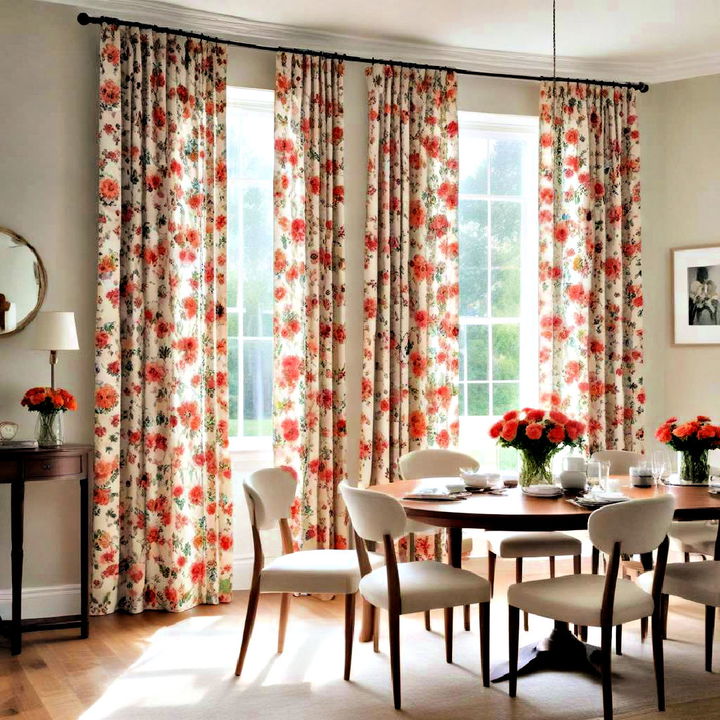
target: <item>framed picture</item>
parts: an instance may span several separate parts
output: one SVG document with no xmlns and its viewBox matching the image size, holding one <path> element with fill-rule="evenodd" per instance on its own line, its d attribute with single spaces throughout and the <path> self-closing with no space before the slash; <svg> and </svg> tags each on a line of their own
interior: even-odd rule
<svg viewBox="0 0 720 720">
<path fill-rule="evenodd" d="M 694 248 L 673 249 L 674 329 L 674 340 L 676 344 L 720 344 L 720 246 L 707 246 Z"/>
</svg>

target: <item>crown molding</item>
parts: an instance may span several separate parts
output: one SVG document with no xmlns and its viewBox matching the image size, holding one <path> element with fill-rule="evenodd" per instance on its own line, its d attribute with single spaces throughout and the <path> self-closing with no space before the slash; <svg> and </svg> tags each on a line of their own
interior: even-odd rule
<svg viewBox="0 0 720 720">
<path fill-rule="evenodd" d="M 346 53 L 402 61 L 443 65 L 478 71 L 547 75 L 552 74 L 552 60 L 550 55 L 483 50 L 392 40 L 348 34 L 338 34 L 280 24 L 259 22 L 229 15 L 182 7 L 157 0 L 41 0 L 50 3 L 68 5 L 92 15 L 105 15 L 213 35 L 226 39 L 267 45 Z M 558 74 L 605 80 L 638 81 L 657 83 L 720 73 L 720 52 L 676 59 L 610 60 L 579 58 L 558 56 L 557 61 Z"/>
</svg>

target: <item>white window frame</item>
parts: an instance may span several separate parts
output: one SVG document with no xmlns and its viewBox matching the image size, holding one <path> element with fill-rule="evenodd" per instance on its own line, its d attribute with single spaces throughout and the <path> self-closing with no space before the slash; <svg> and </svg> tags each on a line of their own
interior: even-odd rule
<svg viewBox="0 0 720 720">
<path fill-rule="evenodd" d="M 491 272 L 490 237 L 488 237 L 488 317 L 460 316 L 460 326 L 488 326 L 488 365 L 489 407 L 492 412 L 493 383 L 515 382 L 515 380 L 493 380 L 492 364 L 493 360 L 491 325 L 519 324 L 520 350 L 519 397 L 521 406 L 538 404 L 538 308 L 537 304 L 538 272 L 537 162 L 538 152 L 539 118 L 531 116 L 506 115 L 459 111 L 459 128 L 460 136 L 468 132 L 478 133 L 488 140 L 507 138 L 509 134 L 521 136 L 526 140 L 522 161 L 522 192 L 520 196 L 494 195 L 490 193 L 490 162 L 487 167 L 488 177 L 487 192 L 483 194 L 460 194 L 460 200 L 467 199 L 487 201 L 489 223 L 492 228 L 491 201 L 510 201 L 522 204 L 520 236 L 521 268 L 520 280 L 521 290 L 519 317 L 490 317 L 491 293 Z M 496 419 L 497 415 L 478 416 L 466 415 L 464 406 L 460 409 L 461 423 L 461 434 L 468 442 L 484 433 Z M 467 407 L 469 384 L 484 384 L 484 381 L 467 381 L 467 353 L 464 352 L 460 379 L 465 388 L 464 399 Z"/>
<path fill-rule="evenodd" d="M 238 377 L 238 414 L 239 430 L 242 426 L 244 402 L 244 342 L 252 340 L 268 340 L 272 343 L 273 337 L 245 336 L 243 332 L 242 292 L 243 283 L 241 275 L 238 280 L 238 294 L 236 298 L 228 297 L 227 312 L 237 313 L 239 346 L 237 371 Z M 274 90 L 238 87 L 227 87 L 227 108 L 239 107 L 246 111 L 269 112 L 274 113 Z M 238 435 L 229 438 L 230 452 L 255 452 L 270 451 L 272 447 L 272 435 L 258 436 L 248 436 Z M 273 177 L 259 181 L 255 178 L 235 177 L 228 177 L 228 195 L 232 192 L 242 193 L 247 186 L 252 185 L 267 186 L 272 194 Z M 243 268 L 242 243 L 240 249 L 239 265 Z M 233 262 L 236 258 L 228 258 L 228 262 Z M 239 207 L 242 216 L 243 208 L 241 203 Z M 242 217 L 239 225 L 242 227 Z"/>
</svg>

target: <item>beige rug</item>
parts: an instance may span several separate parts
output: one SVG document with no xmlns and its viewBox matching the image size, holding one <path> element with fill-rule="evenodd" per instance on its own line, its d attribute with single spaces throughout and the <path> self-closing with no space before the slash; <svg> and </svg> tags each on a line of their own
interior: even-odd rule
<svg viewBox="0 0 720 720">
<path fill-rule="evenodd" d="M 340 609 L 310 598 L 294 599 L 284 654 L 275 655 L 277 597 L 264 596 L 261 605 L 274 611 L 260 616 L 252 639 L 244 676 L 238 680 L 233 675 L 244 617 L 244 596 L 239 597 L 237 615 L 188 617 L 156 632 L 141 658 L 111 685 L 101 698 L 82 716 L 83 720 L 120 719 L 149 720 L 211 718 L 306 718 L 336 720 L 355 718 L 398 718 L 392 707 L 387 638 L 383 637 L 380 654 L 373 653 L 371 644 L 355 643 L 352 682 L 343 682 L 343 627 L 337 619 Z M 479 675 L 479 645 L 475 612 L 471 633 L 458 628 L 460 611 L 456 611 L 455 664 L 445 664 L 441 612 L 432 613 L 436 632 L 425 633 L 421 616 L 407 616 L 401 620 L 403 717 L 428 719 L 484 718 L 521 720 L 595 718 L 603 713 L 599 681 L 581 674 L 548 672 L 519 678 L 517 699 L 509 699 L 505 682 L 483 690 Z M 666 643 L 666 679 L 668 704 L 720 696 L 720 676 L 703 672 L 702 609 L 677 600 L 671 613 L 670 638 Z M 639 623 L 625 626 L 623 657 L 613 656 L 615 713 L 652 710 L 656 701 L 650 642 L 639 643 Z M 504 600 L 498 599 L 492 606 L 492 651 L 495 661 L 505 659 L 507 650 L 507 620 Z M 546 635 L 552 623 L 532 617 L 530 633 L 521 633 L 521 644 Z M 591 629 L 590 642 L 599 642 L 598 631 Z"/>
</svg>

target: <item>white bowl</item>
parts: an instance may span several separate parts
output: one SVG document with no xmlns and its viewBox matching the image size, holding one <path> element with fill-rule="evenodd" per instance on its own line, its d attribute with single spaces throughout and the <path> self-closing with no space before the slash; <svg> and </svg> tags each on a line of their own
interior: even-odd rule
<svg viewBox="0 0 720 720">
<path fill-rule="evenodd" d="M 479 489 L 490 487 L 499 480 L 499 474 L 495 473 L 461 471 L 461 476 L 467 487 Z"/>
</svg>

